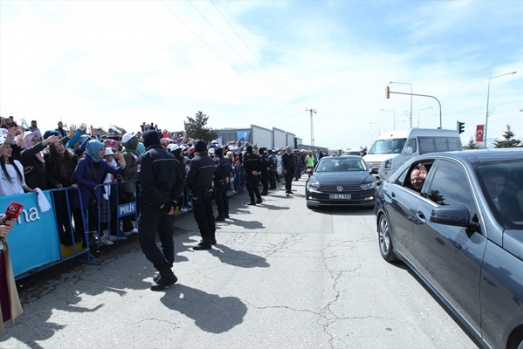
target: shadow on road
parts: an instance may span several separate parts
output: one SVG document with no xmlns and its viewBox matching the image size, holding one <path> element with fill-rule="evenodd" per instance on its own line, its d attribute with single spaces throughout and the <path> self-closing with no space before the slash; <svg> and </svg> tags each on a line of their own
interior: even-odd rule
<svg viewBox="0 0 523 349">
<path fill-rule="evenodd" d="M 239 299 L 235 297 L 221 297 L 217 295 L 208 293 L 188 286 L 176 284 L 171 290 L 170 288 L 160 300 L 168 308 L 178 312 L 194 320 L 195 325 L 204 331 L 212 333 L 222 333 L 230 330 L 243 322 L 243 318 L 247 312 L 247 306 Z"/>
<path fill-rule="evenodd" d="M 212 255 L 218 258 L 223 263 L 239 267 L 246 268 L 266 268 L 271 265 L 267 262 L 265 258 L 249 253 L 243 251 L 235 250 L 227 246 L 219 244 L 215 246 L 217 249 L 208 250 Z"/>
</svg>

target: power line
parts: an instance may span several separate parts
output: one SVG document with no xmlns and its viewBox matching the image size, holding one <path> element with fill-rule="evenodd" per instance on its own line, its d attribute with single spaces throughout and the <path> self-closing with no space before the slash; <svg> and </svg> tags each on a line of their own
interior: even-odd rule
<svg viewBox="0 0 523 349">
<path fill-rule="evenodd" d="M 256 60 L 274 80 L 280 86 L 282 90 L 290 96 L 293 103 L 295 99 L 292 93 L 290 93 L 280 81 L 275 77 L 274 76 L 263 63 L 263 62 L 259 60 L 257 56 L 252 50 L 242 37 L 236 30 L 232 24 L 230 22 L 223 14 L 212 0 L 210 0 L 210 2 L 228 25 L 237 36 L 244 45 L 251 53 L 252 55 Z"/>
<path fill-rule="evenodd" d="M 224 61 L 233 69 L 245 79 L 251 83 L 254 86 L 262 91 L 273 99 L 277 99 L 269 93 L 246 76 L 239 70 L 233 65 L 213 47 L 188 25 L 168 7 L 164 4 L 162 0 L 158 0 L 161 5 L 172 15 L 181 23 L 188 29 L 201 41 L 220 58 Z M 205 18 L 199 11 L 198 12 Z M 194 7 L 192 3 L 190 4 Z"/>
</svg>

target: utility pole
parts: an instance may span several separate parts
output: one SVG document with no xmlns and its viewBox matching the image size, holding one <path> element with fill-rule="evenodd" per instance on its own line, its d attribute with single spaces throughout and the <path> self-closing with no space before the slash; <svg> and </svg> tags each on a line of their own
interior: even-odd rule
<svg viewBox="0 0 523 349">
<path fill-rule="evenodd" d="M 317 113 L 316 109 L 312 109 L 313 108 L 309 109 L 305 109 L 305 110 L 310 112 L 310 116 L 311 132 L 311 150 L 313 146 L 314 148 L 314 137 L 313 120 L 313 114 Z"/>
</svg>

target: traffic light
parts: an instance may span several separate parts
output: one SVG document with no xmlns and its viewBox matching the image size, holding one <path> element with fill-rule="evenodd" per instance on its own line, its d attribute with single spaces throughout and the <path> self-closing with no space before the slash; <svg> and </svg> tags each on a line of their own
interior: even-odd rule
<svg viewBox="0 0 523 349">
<path fill-rule="evenodd" d="M 457 121 L 457 129 L 459 134 L 463 133 L 465 130 L 465 124 L 466 123 Z"/>
<path fill-rule="evenodd" d="M 386 99 L 390 99 L 390 88 L 388 85 L 386 88 Z"/>
</svg>

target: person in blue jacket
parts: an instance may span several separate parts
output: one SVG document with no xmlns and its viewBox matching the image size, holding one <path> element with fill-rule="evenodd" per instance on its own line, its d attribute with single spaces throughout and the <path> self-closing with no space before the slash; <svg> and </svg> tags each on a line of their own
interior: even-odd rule
<svg viewBox="0 0 523 349">
<path fill-rule="evenodd" d="M 77 196 L 73 203 L 73 214 L 77 222 L 82 220 L 82 208 L 84 212 L 84 217 L 87 210 L 88 222 L 88 231 L 97 231 L 97 203 L 103 193 L 98 189 L 98 185 L 103 183 L 107 173 L 111 173 L 115 176 L 119 175 L 126 166 L 125 159 L 120 152 L 117 156 L 118 167 L 113 167 L 104 159 L 105 149 L 105 145 L 101 142 L 97 140 L 89 140 L 86 145 L 84 155 L 78 162 L 73 174 L 74 183 L 78 184 L 78 190 L 79 196 Z M 84 226 L 80 225 L 77 229 L 76 233 L 84 238 L 84 247 L 86 244 L 85 231 Z"/>
</svg>

